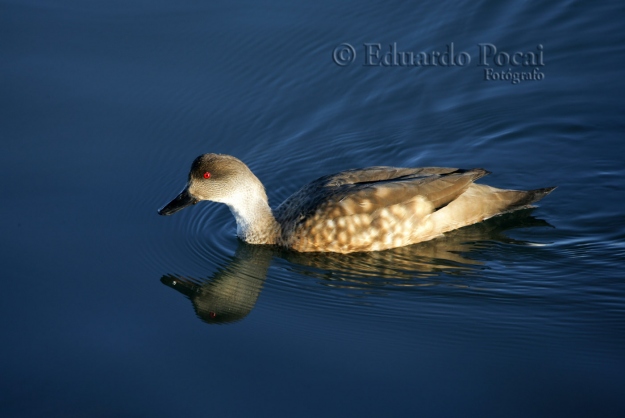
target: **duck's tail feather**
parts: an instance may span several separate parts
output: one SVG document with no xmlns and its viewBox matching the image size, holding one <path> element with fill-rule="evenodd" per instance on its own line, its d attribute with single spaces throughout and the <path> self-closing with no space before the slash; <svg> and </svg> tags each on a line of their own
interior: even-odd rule
<svg viewBox="0 0 625 418">
<path fill-rule="evenodd" d="M 504 213 L 530 207 L 555 189 L 555 187 L 544 188 L 527 191 L 498 189 L 490 186 L 478 184 L 471 184 L 464 193 L 446 206 L 432 213 L 427 221 L 429 231 L 416 239 L 425 240 L 457 228 L 473 224 Z"/>
<path fill-rule="evenodd" d="M 537 202 L 553 191 L 557 187 L 546 187 L 548 188 L 543 188 L 526 191 L 512 190 L 498 190 L 493 193 L 501 202 L 501 205 L 494 205 L 493 209 L 495 213 L 491 213 L 485 217 L 488 218 L 503 213 L 505 213 L 521 209 L 531 207 L 533 203 Z"/>
</svg>

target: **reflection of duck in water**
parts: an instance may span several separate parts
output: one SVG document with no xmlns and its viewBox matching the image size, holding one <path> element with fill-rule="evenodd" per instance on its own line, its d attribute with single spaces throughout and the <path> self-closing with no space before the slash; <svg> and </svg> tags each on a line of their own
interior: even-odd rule
<svg viewBox="0 0 625 418">
<path fill-rule="evenodd" d="M 215 274 L 212 279 L 204 282 L 171 275 L 166 275 L 161 278 L 161 282 L 181 292 L 191 299 L 198 316 L 207 323 L 226 323 L 240 320 L 248 314 L 254 306 L 262 288 L 273 254 L 270 247 L 248 245 L 241 242 L 231 263 L 220 269 Z"/>
<path fill-rule="evenodd" d="M 384 250 L 429 240 L 449 231 L 479 222 L 502 213 L 527 207 L 551 192 L 555 188 L 547 188 L 528 191 L 502 190 L 473 182 L 489 173 L 484 169 L 424 168 L 373 167 L 346 171 L 320 178 L 305 186 L 290 197 L 272 213 L 263 185 L 244 163 L 232 156 L 216 154 L 205 154 L 195 159 L 192 165 L 187 186 L 177 197 L 158 212 L 162 215 L 169 215 L 201 200 L 210 200 L 227 204 L 236 218 L 238 237 L 251 244 L 276 244 L 289 249 L 304 252 L 336 252 L 343 253 Z"/>
<path fill-rule="evenodd" d="M 372 253 L 335 254 L 331 253 L 304 254 L 268 246 L 257 246 L 240 243 L 233 260 L 208 280 L 202 281 L 171 275 L 163 276 L 160 281 L 184 294 L 190 298 L 199 317 L 207 323 L 227 323 L 242 319 L 252 310 L 261 291 L 272 257 L 276 256 L 286 259 L 296 273 L 314 277 L 335 288 L 366 288 L 369 293 L 378 289 L 384 291 L 390 287 L 398 289 L 409 287 L 429 286 L 446 282 L 440 279 L 441 274 L 467 280 L 476 269 L 482 268 L 483 262 L 479 261 L 480 253 L 500 242 L 522 245 L 530 244 L 509 238 L 503 232 L 511 228 L 541 226 L 549 226 L 547 222 L 532 217 L 529 210 L 523 210 L 449 233 L 442 237 L 421 244 Z M 463 282 L 457 282 L 453 285 L 464 287 Z"/>
</svg>

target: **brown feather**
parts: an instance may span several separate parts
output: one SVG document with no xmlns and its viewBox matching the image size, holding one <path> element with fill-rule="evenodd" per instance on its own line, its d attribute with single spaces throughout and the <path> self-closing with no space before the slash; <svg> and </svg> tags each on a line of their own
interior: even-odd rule
<svg viewBox="0 0 625 418">
<path fill-rule="evenodd" d="M 315 251 L 332 245 L 334 251 L 346 252 L 364 250 L 373 245 L 387 248 L 411 239 L 412 234 L 408 231 L 399 231 L 403 226 L 416 225 L 425 217 L 461 196 L 475 180 L 487 174 L 486 170 L 480 169 L 464 170 L 432 167 L 416 169 L 388 167 L 374 167 L 370 169 L 352 170 L 321 178 L 309 184 L 293 195 L 276 210 L 276 218 L 282 227 L 282 241 L 286 245 L 302 251 Z M 395 244 L 374 242 L 381 236 L 392 237 Z"/>
</svg>

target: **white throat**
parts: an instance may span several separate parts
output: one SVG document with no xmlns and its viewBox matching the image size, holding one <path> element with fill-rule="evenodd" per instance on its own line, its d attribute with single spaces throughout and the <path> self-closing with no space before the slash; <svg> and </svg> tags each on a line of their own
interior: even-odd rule
<svg viewBox="0 0 625 418">
<path fill-rule="evenodd" d="M 248 243 L 261 244 L 274 244 L 277 224 L 268 203 L 266 195 L 263 189 L 253 188 L 248 189 L 228 196 L 222 200 L 230 209 L 235 218 L 237 226 L 237 236 Z"/>
</svg>

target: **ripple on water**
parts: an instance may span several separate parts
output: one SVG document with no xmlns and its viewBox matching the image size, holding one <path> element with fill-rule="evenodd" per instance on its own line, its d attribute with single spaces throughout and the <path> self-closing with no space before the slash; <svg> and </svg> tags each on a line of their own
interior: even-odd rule
<svg viewBox="0 0 625 418">
<path fill-rule="evenodd" d="M 161 272 L 173 273 L 205 277 L 218 266 L 223 265 L 227 259 L 231 257 L 238 240 L 234 235 L 235 231 L 230 212 L 224 207 L 215 208 L 216 204 L 212 204 L 200 208 L 196 207 L 186 209 L 186 214 L 181 212 L 169 217 L 167 224 L 162 232 L 165 239 L 148 243 L 152 246 L 152 251 L 156 256 L 152 261 L 162 268 Z"/>
</svg>

